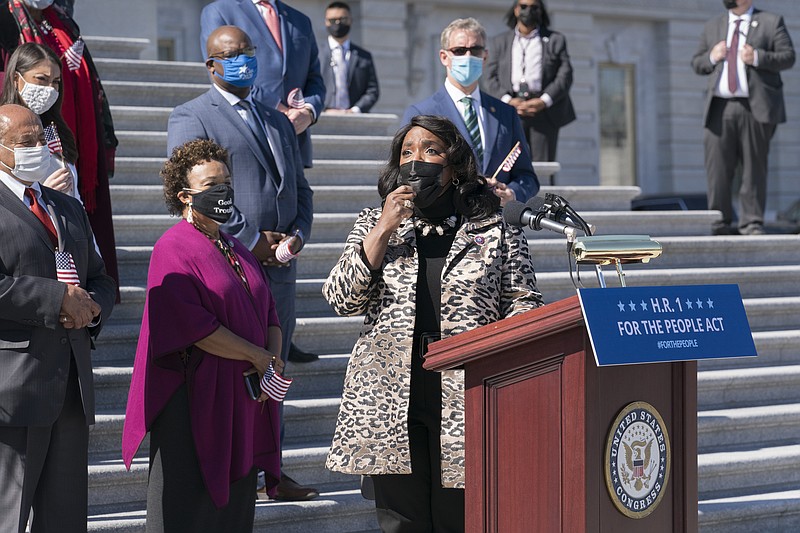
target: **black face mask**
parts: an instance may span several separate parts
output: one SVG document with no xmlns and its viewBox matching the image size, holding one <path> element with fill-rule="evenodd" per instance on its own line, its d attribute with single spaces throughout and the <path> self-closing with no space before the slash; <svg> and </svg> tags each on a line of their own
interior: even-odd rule
<svg viewBox="0 0 800 533">
<path fill-rule="evenodd" d="M 328 33 L 335 38 L 341 38 L 347 35 L 351 29 L 351 25 L 342 23 L 338 23 L 336 24 L 331 24 L 330 26 L 326 26 Z"/>
<path fill-rule="evenodd" d="M 737 6 L 737 0 L 723 0 L 723 4 L 725 8 L 729 10 L 731 9 L 735 9 Z"/>
<path fill-rule="evenodd" d="M 420 161 L 411 161 L 400 166 L 400 176 L 399 183 L 403 185 L 409 185 L 416 195 L 413 201 L 416 214 L 428 220 L 435 220 L 449 216 L 454 213 L 453 198 L 454 189 L 448 184 L 445 188 L 441 182 L 441 178 L 444 166 L 440 164 Z"/>
<path fill-rule="evenodd" d="M 227 222 L 232 215 L 234 202 L 234 192 L 231 186 L 223 183 L 209 188 L 201 192 L 192 193 L 192 207 L 193 211 L 197 212 L 221 224 Z M 184 189 L 191 191 L 195 189 Z"/>
<path fill-rule="evenodd" d="M 520 6 L 519 10 L 518 21 L 527 27 L 539 27 L 541 20 L 541 13 L 539 5 L 533 5 L 527 6 Z"/>
</svg>

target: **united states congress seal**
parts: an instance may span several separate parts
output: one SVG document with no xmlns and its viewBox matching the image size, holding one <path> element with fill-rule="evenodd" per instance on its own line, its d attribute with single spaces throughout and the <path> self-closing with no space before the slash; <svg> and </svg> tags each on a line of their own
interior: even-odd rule
<svg viewBox="0 0 800 533">
<path fill-rule="evenodd" d="M 614 421 L 609 431 L 605 451 L 605 474 L 606 484 L 612 501 L 619 511 L 630 518 L 639 519 L 646 517 L 658 507 L 668 482 L 671 465 L 671 449 L 667 429 L 661 416 L 653 406 L 645 402 L 633 402 L 624 407 Z"/>
</svg>

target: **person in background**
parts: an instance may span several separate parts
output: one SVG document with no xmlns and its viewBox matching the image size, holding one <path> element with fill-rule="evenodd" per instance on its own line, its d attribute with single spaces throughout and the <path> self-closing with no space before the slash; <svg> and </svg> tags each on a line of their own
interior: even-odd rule
<svg viewBox="0 0 800 533">
<path fill-rule="evenodd" d="M 63 9 L 67 16 L 71 18 L 73 17 L 75 0 L 55 0 L 54 3 Z"/>
<path fill-rule="evenodd" d="M 755 9 L 751 0 L 722 0 L 727 11 L 707 22 L 702 33 L 699 47 L 692 60 L 692 67 L 697 74 L 708 76 L 708 88 L 703 120 L 704 128 L 705 167 L 707 172 L 709 209 L 722 211 L 722 218 L 711 228 L 714 235 L 746 234 L 744 235 L 764 235 L 764 214 L 766 200 L 769 145 L 778 124 L 786 121 L 786 115 L 780 71 L 791 68 L 795 61 L 795 51 L 782 16 Z M 733 218 L 732 186 L 738 164 L 742 167 L 739 195 L 741 207 L 737 230 L 731 226 Z"/>
<path fill-rule="evenodd" d="M 227 151 L 210 140 L 194 140 L 176 148 L 161 171 L 168 211 L 183 218 L 155 243 L 150 263 L 145 307 L 127 406 L 123 434 L 123 458 L 128 469 L 146 432 L 150 432 L 150 467 L 147 498 L 147 532 L 202 531 L 212 532 L 253 531 L 257 468 L 264 469 L 269 487 L 277 486 L 280 475 L 280 457 L 278 404 L 262 392 L 252 397 L 245 384 L 244 375 L 255 370 L 261 378 L 269 369 L 281 373 L 281 331 L 269 283 L 257 259 L 243 244 L 219 228 L 232 215 L 234 198 Z"/>
<path fill-rule="evenodd" d="M 336 1 L 328 5 L 325 12 L 325 26 L 328 33 L 327 46 L 320 47 L 320 61 L 326 89 L 325 109 L 333 112 L 356 113 L 368 113 L 379 98 L 379 87 L 372 55 L 364 49 L 350 41 L 350 30 L 353 22 L 349 5 L 344 2 Z"/>
<path fill-rule="evenodd" d="M 506 23 L 510 29 L 492 40 L 490 57 L 487 64 L 486 91 L 514 107 L 521 119 L 534 161 L 556 161 L 559 130 L 576 118 L 569 92 L 573 81 L 573 72 L 564 35 L 549 28 L 550 20 L 543 0 L 517 0 L 506 14 Z"/>
<path fill-rule="evenodd" d="M 500 202 L 479 174 L 473 151 L 454 124 L 442 116 L 415 116 L 393 136 L 389 161 L 377 182 L 383 207 L 363 209 L 348 237 L 342 254 L 323 286 L 323 295 L 340 316 L 367 315 L 348 364 L 337 425 L 326 466 L 335 471 L 373 477 L 378 522 L 383 532 L 464 531 L 464 389 L 462 371 L 433 372 L 422 368 L 427 344 L 543 305 L 523 230 L 505 224 L 499 210 Z"/>
<path fill-rule="evenodd" d="M 60 140 L 61 154 L 51 159 L 51 172 L 42 184 L 81 200 L 75 178 L 77 171 L 75 165 L 78 155 L 74 137 L 64 121 L 60 111 L 63 98 L 60 61 L 51 49 L 37 43 L 25 43 L 17 48 L 8 60 L 7 69 L 10 74 L 5 77 L 0 94 L 0 105 L 15 104 L 27 107 L 37 114 L 45 128 L 54 127 Z"/>
<path fill-rule="evenodd" d="M 102 260 L 96 252 L 91 228 L 84 209 L 77 200 L 40 184 L 48 176 L 50 155 L 38 115 L 23 106 L 9 104 L 0 106 L 0 531 L 24 533 L 33 508 L 31 531 L 44 533 L 68 531 L 78 533 L 87 531 L 89 426 L 96 420 L 91 351 L 95 338 L 108 318 L 115 302 L 115 283 L 106 273 Z"/>
<path fill-rule="evenodd" d="M 500 198 L 502 204 L 514 199 L 524 202 L 539 191 L 539 182 L 534 170 L 519 118 L 513 108 L 479 89 L 479 83 L 487 57 L 485 30 L 475 18 L 456 19 L 442 31 L 439 58 L 447 73 L 444 85 L 432 96 L 407 108 L 401 121 L 407 125 L 415 115 L 441 115 L 453 122 L 475 152 L 479 172 L 489 177 L 489 183 Z M 517 158 L 508 170 L 501 168 L 506 157 L 517 145 Z"/>
<path fill-rule="evenodd" d="M 313 193 L 305 177 L 296 136 L 288 117 L 272 108 L 265 107 L 251 97 L 251 89 L 259 63 L 252 42 L 247 34 L 235 26 L 222 26 L 210 33 L 206 54 L 211 86 L 207 92 L 175 108 L 170 116 L 168 124 L 168 151 L 197 138 L 211 139 L 229 151 L 234 187 L 238 193 L 232 217 L 223 224 L 222 229 L 240 240 L 262 264 L 276 302 L 283 337 L 281 359 L 285 362 L 288 356 L 288 347 L 295 331 L 297 263 L 295 259 L 310 236 L 313 212 Z M 320 495 L 316 488 L 301 486 L 284 473 L 274 498 L 288 500 L 307 500 Z M 286 249 L 286 254 L 277 254 L 283 245 Z"/>
<path fill-rule="evenodd" d="M 278 0 L 217 0 L 203 7 L 201 15 L 201 49 L 203 54 L 211 32 L 222 25 L 232 25 L 240 28 L 253 38 L 259 67 L 253 87 L 253 99 L 265 108 L 276 108 L 289 118 L 297 134 L 304 166 L 309 169 L 312 165 L 312 149 L 310 136 L 307 130 L 317 119 L 322 111 L 325 99 L 325 86 L 320 71 L 319 54 L 310 19 L 299 11 Z M 302 93 L 303 101 L 296 101 L 292 96 L 296 89 Z"/>
<path fill-rule="evenodd" d="M 119 280 L 109 184 L 109 179 L 113 174 L 117 142 L 107 98 L 94 64 L 77 25 L 53 0 L 11 0 L 7 5 L 8 10 L 0 9 L 0 24 L 4 63 L 20 43 L 34 42 L 49 47 L 60 58 L 61 68 L 62 102 L 61 113 L 66 124 L 73 134 L 77 150 L 77 182 L 79 194 L 90 220 L 96 241 L 108 272 L 119 284 Z"/>
</svg>

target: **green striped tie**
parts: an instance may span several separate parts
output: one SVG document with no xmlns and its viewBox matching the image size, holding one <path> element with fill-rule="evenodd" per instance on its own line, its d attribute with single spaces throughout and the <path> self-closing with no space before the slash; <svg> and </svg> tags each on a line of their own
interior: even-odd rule
<svg viewBox="0 0 800 533">
<path fill-rule="evenodd" d="M 466 96 L 459 101 L 465 106 L 464 117 L 465 123 L 471 139 L 479 168 L 483 168 L 483 150 L 480 131 L 477 114 L 472 104 L 472 99 L 470 96 Z"/>
</svg>

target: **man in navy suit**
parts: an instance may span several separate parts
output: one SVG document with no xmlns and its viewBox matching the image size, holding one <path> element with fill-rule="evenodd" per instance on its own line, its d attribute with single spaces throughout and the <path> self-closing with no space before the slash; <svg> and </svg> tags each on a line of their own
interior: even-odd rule
<svg viewBox="0 0 800 533">
<path fill-rule="evenodd" d="M 229 150 L 232 180 L 236 194 L 234 214 L 221 228 L 248 246 L 264 266 L 277 307 L 283 338 L 282 360 L 286 361 L 295 325 L 295 304 L 297 265 L 293 259 L 283 265 L 275 255 L 279 242 L 291 239 L 291 253 L 297 254 L 310 234 L 313 213 L 312 192 L 305 177 L 295 134 L 291 124 L 285 115 L 262 105 L 251 96 L 251 88 L 259 65 L 250 39 L 246 33 L 234 26 L 223 26 L 213 31 L 209 37 L 206 63 L 213 85 L 208 92 L 175 108 L 170 117 L 168 127 L 168 152 L 188 141 L 196 139 L 210 139 Z M 287 476 L 282 476 L 277 498 L 287 500 L 311 499 L 319 494 L 315 489 L 296 485 Z"/>
<path fill-rule="evenodd" d="M 763 225 L 766 200 L 769 145 L 778 124 L 786 121 L 786 116 L 780 71 L 791 68 L 795 61 L 795 51 L 783 18 L 779 15 L 755 9 L 751 0 L 722 0 L 727 12 L 708 21 L 704 28 L 699 47 L 691 62 L 696 74 L 709 76 L 704 114 L 704 140 L 709 209 L 722 211 L 722 218 L 712 228 L 712 233 L 719 235 L 735 234 L 760 235 L 765 233 Z M 733 220 L 732 189 L 736 168 L 740 164 L 743 171 L 739 193 L 741 208 L 737 230 L 730 226 Z"/>
<path fill-rule="evenodd" d="M 231 25 L 239 27 L 251 37 L 256 45 L 256 56 L 258 60 L 258 73 L 252 89 L 252 98 L 263 107 L 275 108 L 287 115 L 297 133 L 304 166 L 309 169 L 312 165 L 311 142 L 307 128 L 314 123 L 322 110 L 325 99 L 325 87 L 320 71 L 318 50 L 310 20 L 306 15 L 277 0 L 217 0 L 204 7 L 201 16 L 201 51 L 205 53 L 206 44 L 212 31 L 223 25 Z M 294 89 L 301 89 L 306 105 L 293 108 L 289 96 Z"/>
<path fill-rule="evenodd" d="M 402 123 L 407 124 L 413 116 L 424 114 L 444 116 L 453 122 L 472 147 L 483 172 L 490 180 L 503 204 L 514 199 L 524 202 L 539 191 L 539 181 L 533 169 L 528 146 L 520 121 L 514 108 L 479 90 L 478 84 L 487 56 L 485 30 L 475 18 L 453 20 L 442 32 L 441 39 L 440 62 L 447 68 L 447 76 L 443 86 L 431 97 L 407 108 Z M 517 142 L 521 152 L 510 171 L 501 170 L 492 182 L 492 177 Z"/>
<path fill-rule="evenodd" d="M 350 41 L 349 35 L 352 22 L 349 5 L 344 2 L 336 1 L 329 4 L 325 12 L 325 26 L 329 34 L 327 46 L 323 45 L 320 50 L 320 61 L 326 88 L 325 108 L 334 112 L 368 113 L 379 98 L 379 87 L 372 56 L 369 52 Z"/>
</svg>

